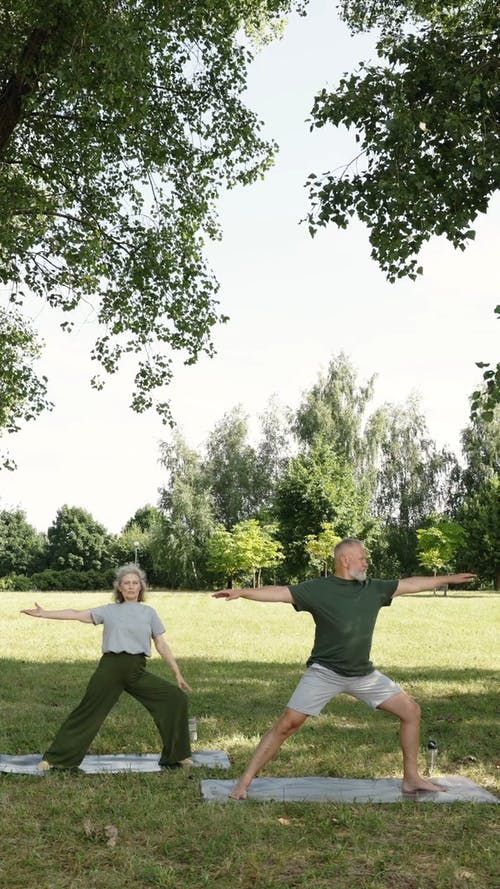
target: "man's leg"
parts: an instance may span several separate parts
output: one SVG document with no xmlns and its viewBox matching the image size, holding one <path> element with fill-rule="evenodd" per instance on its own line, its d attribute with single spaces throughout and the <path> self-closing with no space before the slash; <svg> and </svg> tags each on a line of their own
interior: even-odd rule
<svg viewBox="0 0 500 889">
<path fill-rule="evenodd" d="M 377 709 L 383 710 L 397 716 L 400 720 L 400 744 L 403 756 L 403 783 L 402 788 L 404 792 L 427 791 L 442 791 L 446 789 L 442 786 L 435 784 L 421 776 L 418 771 L 418 753 L 420 741 L 420 706 L 404 691 L 389 698 L 379 705 Z"/>
<path fill-rule="evenodd" d="M 308 716 L 288 707 L 278 721 L 261 739 L 248 766 L 229 795 L 231 799 L 247 799 L 247 788 L 257 774 L 277 753 L 283 743 L 302 726 Z"/>
</svg>

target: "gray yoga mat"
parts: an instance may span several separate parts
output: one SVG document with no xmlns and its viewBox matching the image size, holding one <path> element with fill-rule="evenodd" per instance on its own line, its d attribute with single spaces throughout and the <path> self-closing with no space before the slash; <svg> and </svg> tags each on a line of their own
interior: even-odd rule
<svg viewBox="0 0 500 889">
<path fill-rule="evenodd" d="M 149 754 L 86 755 L 79 767 L 81 771 L 91 774 L 100 773 L 112 773 L 129 771 L 138 772 L 159 772 L 164 770 L 158 765 L 159 753 Z M 37 770 L 37 766 L 43 757 L 39 754 L 17 755 L 0 755 L 0 772 L 15 774 L 27 774 L 44 775 L 52 773 Z M 230 768 L 230 762 L 225 750 L 202 750 L 192 753 L 193 766 L 226 769 Z"/>
<path fill-rule="evenodd" d="M 248 798 L 256 801 L 298 801 L 364 803 L 388 803 L 406 801 L 449 803 L 456 802 L 499 803 L 498 799 L 492 794 L 465 777 L 447 775 L 431 779 L 446 787 L 448 792 L 419 792 L 410 795 L 402 792 L 400 779 L 359 779 L 316 777 L 288 778 L 257 778 L 251 784 L 248 793 Z M 235 784 L 234 780 L 209 779 L 201 781 L 201 793 L 203 799 L 211 802 L 228 803 L 236 802 L 228 798 L 228 793 Z"/>
</svg>

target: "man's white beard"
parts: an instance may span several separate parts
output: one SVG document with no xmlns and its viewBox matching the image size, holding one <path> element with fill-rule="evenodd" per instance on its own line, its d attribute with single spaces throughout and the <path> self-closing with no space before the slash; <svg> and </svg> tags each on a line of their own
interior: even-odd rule
<svg viewBox="0 0 500 889">
<path fill-rule="evenodd" d="M 365 571 L 360 571 L 362 570 L 355 572 L 351 572 L 351 577 L 356 580 L 360 582 L 364 582 L 365 581 L 367 576 L 367 572 Z"/>
</svg>

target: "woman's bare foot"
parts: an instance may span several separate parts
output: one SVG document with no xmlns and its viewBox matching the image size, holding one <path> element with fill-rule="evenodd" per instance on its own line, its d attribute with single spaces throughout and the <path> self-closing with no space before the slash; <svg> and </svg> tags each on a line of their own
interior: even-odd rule
<svg viewBox="0 0 500 889">
<path fill-rule="evenodd" d="M 37 764 L 36 769 L 39 771 L 46 771 L 51 769 L 51 764 L 46 760 L 43 759 Z"/>
<path fill-rule="evenodd" d="M 402 786 L 403 792 L 408 793 L 413 793 L 418 791 L 435 792 L 446 792 L 447 788 L 441 785 L 433 783 L 433 782 L 418 775 L 413 779 L 404 779 Z"/>
<path fill-rule="evenodd" d="M 240 782 L 238 782 L 233 788 L 229 794 L 228 793 L 229 798 L 236 800 L 243 800 L 247 799 L 247 787 Z"/>
</svg>

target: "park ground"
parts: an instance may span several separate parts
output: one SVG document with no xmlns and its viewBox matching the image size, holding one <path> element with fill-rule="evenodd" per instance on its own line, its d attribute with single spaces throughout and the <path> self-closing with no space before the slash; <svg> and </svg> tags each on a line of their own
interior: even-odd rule
<svg viewBox="0 0 500 889">
<path fill-rule="evenodd" d="M 366 805 L 244 802 L 219 805 L 201 801 L 200 779 L 222 775 L 205 769 L 174 772 L 121 775 L 48 774 L 42 777 L 0 775 L 0 885 L 8 889 L 190 889 L 202 886 L 226 889 L 486 889 L 498 885 L 498 808 L 488 804 L 422 804 Z M 495 794 L 499 791 L 496 642 L 498 635 L 500 594 L 456 591 L 445 597 L 429 594 L 399 598 L 380 614 L 372 655 L 378 667 L 401 683 L 422 704 L 422 743 L 431 736 L 439 741 L 438 774 L 445 783 L 447 774 L 464 775 Z M 311 618 L 285 605 L 216 601 L 207 593 L 152 592 L 148 599 L 164 619 L 168 639 L 192 689 L 190 712 L 198 717 L 198 749 L 226 749 L 232 769 L 222 777 L 237 777 L 261 735 L 281 711 L 303 669 L 314 636 Z M 2 593 L 0 597 L 2 636 L 0 753 L 42 752 L 69 709 L 77 703 L 100 652 L 101 630 L 79 623 L 35 620 L 19 614 L 21 608 L 32 606 L 32 594 Z M 401 775 L 397 725 L 390 717 L 343 696 L 290 740 L 264 772 L 268 776 L 392 777 Z M 139 704 L 124 695 L 104 724 L 91 749 L 94 753 L 153 752 L 160 749 L 155 727 Z M 86 608 L 109 600 L 109 593 L 46 593 L 36 596 L 43 606 Z M 149 667 L 165 677 L 168 667 L 154 656 Z"/>
</svg>

